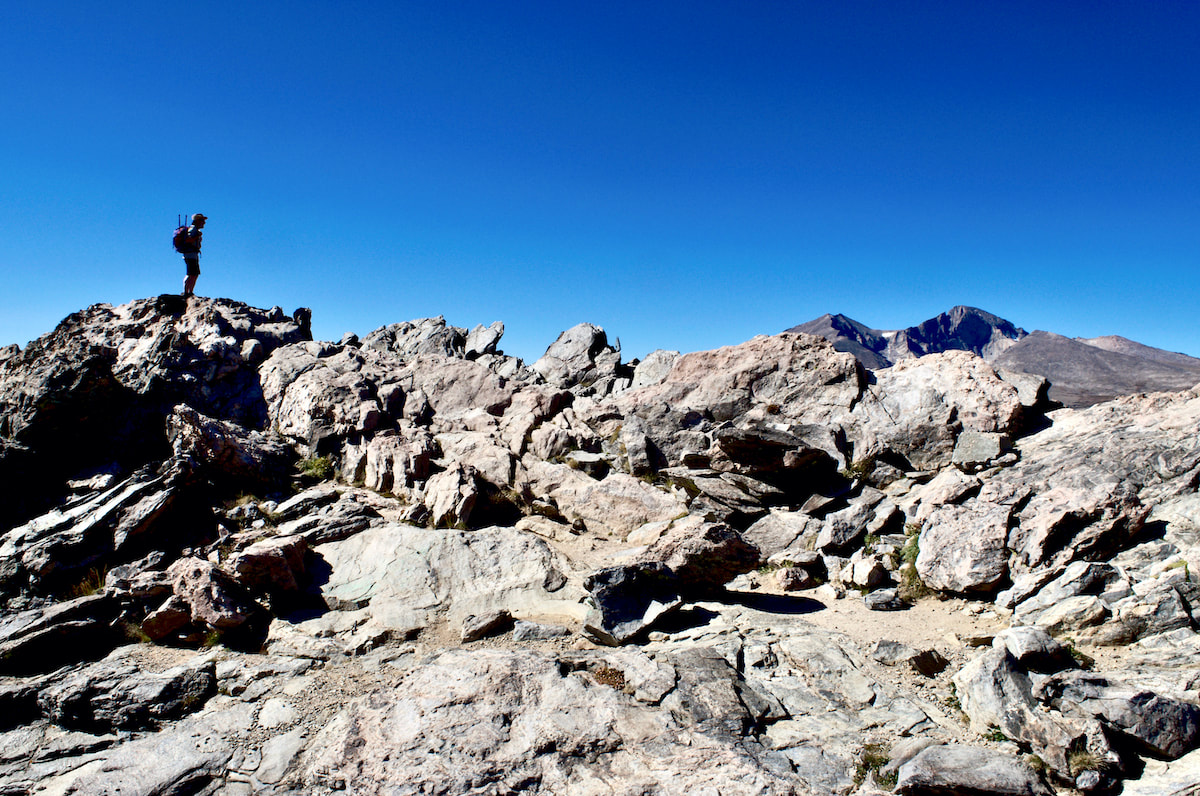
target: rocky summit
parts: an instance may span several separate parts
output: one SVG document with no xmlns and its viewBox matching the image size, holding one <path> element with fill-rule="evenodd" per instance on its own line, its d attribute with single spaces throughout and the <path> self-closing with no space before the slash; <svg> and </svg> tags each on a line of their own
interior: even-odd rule
<svg viewBox="0 0 1200 796">
<path fill-rule="evenodd" d="M 1187 794 L 1200 787 L 1200 390 L 1131 394 L 1078 409 L 1050 409 L 1041 377 L 995 367 L 982 357 L 1028 338 L 961 312 L 954 328 L 968 350 L 927 351 L 938 324 L 905 336 L 909 356 L 874 370 L 819 335 L 791 332 L 695 354 L 660 351 L 628 363 L 596 325 L 569 328 L 531 365 L 502 353 L 503 324 L 458 329 L 439 317 L 395 324 L 335 342 L 312 340 L 308 310 L 257 309 L 229 300 L 165 296 L 78 312 L 26 347 L 0 350 L 0 793 L 9 794 L 958 794 Z M 873 352 L 872 329 L 844 324 Z"/>
</svg>

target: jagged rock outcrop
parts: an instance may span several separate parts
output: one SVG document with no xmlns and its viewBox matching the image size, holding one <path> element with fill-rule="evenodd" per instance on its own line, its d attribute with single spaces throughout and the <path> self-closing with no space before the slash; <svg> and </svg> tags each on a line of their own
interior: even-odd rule
<svg viewBox="0 0 1200 796">
<path fill-rule="evenodd" d="M 67 493 L 66 481 L 107 473 L 129 473 L 164 455 L 169 450 L 163 419 L 180 402 L 205 415 L 238 424 L 252 431 L 266 428 L 267 414 L 257 367 L 275 349 L 312 337 L 302 312 L 291 318 L 278 308 L 266 311 L 222 299 L 189 302 L 181 297 L 166 295 L 115 307 L 101 303 L 66 318 L 56 330 L 30 343 L 24 350 L 0 362 L 0 435 L 8 444 L 0 450 L 0 496 L 8 516 L 26 520 Z"/>
<path fill-rule="evenodd" d="M 165 298 L 83 311 L 25 350 L 0 352 L 0 476 L 11 503 L 0 545 L 0 792 L 152 793 L 591 792 L 871 794 L 1100 792 L 1180 781 L 1199 745 L 1200 391 L 1148 395 L 1048 413 L 1042 381 L 995 370 L 971 348 L 990 356 L 1019 334 L 973 310 L 890 337 L 851 325 L 860 347 L 915 355 L 875 373 L 817 335 L 783 334 L 703 353 L 654 352 L 635 367 L 590 323 L 567 330 L 532 368 L 500 352 L 503 324 L 463 329 L 432 317 L 326 343 L 308 339 L 308 319 L 219 300 Z M 69 457 L 72 422 L 79 428 L 80 456 Z"/>
</svg>

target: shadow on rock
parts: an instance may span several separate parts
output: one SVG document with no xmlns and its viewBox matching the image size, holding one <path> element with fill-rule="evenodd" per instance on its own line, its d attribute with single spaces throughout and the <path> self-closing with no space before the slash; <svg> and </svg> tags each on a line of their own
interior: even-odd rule
<svg viewBox="0 0 1200 796">
<path fill-rule="evenodd" d="M 819 601 L 801 596 L 747 592 L 726 591 L 721 597 L 722 601 L 769 613 L 788 615 L 798 615 L 814 613 L 827 609 L 827 606 Z"/>
</svg>

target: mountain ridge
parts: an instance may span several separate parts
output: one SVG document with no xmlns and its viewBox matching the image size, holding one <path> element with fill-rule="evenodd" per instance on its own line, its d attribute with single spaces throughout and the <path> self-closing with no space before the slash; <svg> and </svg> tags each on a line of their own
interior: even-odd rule
<svg viewBox="0 0 1200 796">
<path fill-rule="evenodd" d="M 993 313 L 960 304 L 949 311 L 902 330 L 880 330 L 844 315 L 827 314 L 785 330 L 819 335 L 834 344 L 835 349 L 853 354 L 868 370 L 884 369 L 907 359 L 953 350 L 967 350 L 1002 368 L 1045 377 L 1050 382 L 1049 400 L 1074 408 L 1082 408 L 1123 395 L 1145 392 L 1188 389 L 1200 382 L 1200 358 L 1156 348 L 1116 335 L 1087 338 L 1071 338 L 1041 329 L 1030 333 Z"/>
</svg>

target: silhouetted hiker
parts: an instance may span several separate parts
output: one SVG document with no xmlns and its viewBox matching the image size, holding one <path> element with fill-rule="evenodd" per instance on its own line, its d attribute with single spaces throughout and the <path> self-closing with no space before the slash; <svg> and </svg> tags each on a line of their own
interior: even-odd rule
<svg viewBox="0 0 1200 796">
<path fill-rule="evenodd" d="M 203 214 L 197 213 L 192 216 L 191 225 L 177 228 L 173 241 L 176 250 L 182 254 L 187 268 L 185 279 L 183 285 L 183 296 L 191 296 L 197 279 L 200 274 L 199 262 L 202 238 L 202 231 L 207 219 Z"/>
</svg>

